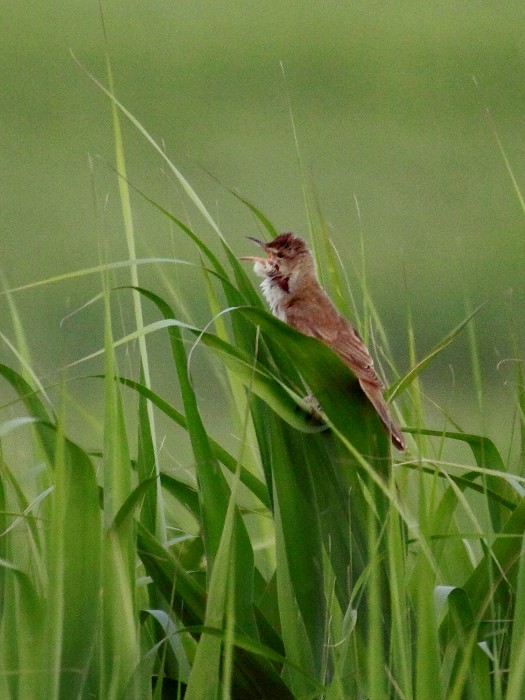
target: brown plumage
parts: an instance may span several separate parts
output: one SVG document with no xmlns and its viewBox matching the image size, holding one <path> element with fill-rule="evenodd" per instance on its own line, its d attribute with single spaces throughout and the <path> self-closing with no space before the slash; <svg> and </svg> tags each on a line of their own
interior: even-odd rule
<svg viewBox="0 0 525 700">
<path fill-rule="evenodd" d="M 382 393 L 383 385 L 375 369 L 369 352 L 353 325 L 339 313 L 331 300 L 319 283 L 313 258 L 304 241 L 291 233 L 283 233 L 267 244 L 255 239 L 251 239 L 266 251 L 268 257 L 249 256 L 240 259 L 253 262 L 255 272 L 264 278 L 260 288 L 273 314 L 304 334 L 318 338 L 337 353 L 356 376 L 361 387 L 379 415 L 387 430 L 395 447 L 402 451 L 405 447 L 404 438 L 399 428 L 392 418 Z"/>
</svg>

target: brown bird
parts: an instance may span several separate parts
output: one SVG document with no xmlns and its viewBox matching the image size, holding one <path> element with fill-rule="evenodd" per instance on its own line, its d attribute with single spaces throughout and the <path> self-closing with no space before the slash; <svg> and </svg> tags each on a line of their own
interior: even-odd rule
<svg viewBox="0 0 525 700">
<path fill-rule="evenodd" d="M 388 432 L 395 447 L 399 450 L 405 450 L 405 441 L 400 429 L 392 418 L 382 392 L 383 384 L 374 367 L 370 353 L 353 325 L 341 315 L 318 281 L 314 260 L 305 242 L 299 237 L 291 233 L 283 233 L 268 243 L 249 237 L 266 252 L 268 257 L 247 256 L 240 259 L 254 263 L 254 272 L 263 278 L 261 289 L 272 313 L 278 318 L 303 333 L 319 339 L 336 352 L 357 378 L 362 389 L 378 413 Z"/>
</svg>

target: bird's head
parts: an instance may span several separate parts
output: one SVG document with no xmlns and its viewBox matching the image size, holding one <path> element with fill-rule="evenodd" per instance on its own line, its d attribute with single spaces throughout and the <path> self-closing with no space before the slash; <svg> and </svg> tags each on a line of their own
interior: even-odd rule
<svg viewBox="0 0 525 700">
<path fill-rule="evenodd" d="M 263 249 L 268 257 L 254 256 L 247 256 L 239 259 L 254 263 L 254 272 L 260 276 L 278 280 L 286 279 L 293 286 L 304 277 L 315 273 L 315 265 L 311 254 L 303 239 L 288 232 L 279 235 L 267 244 L 255 238 L 248 237 Z"/>
</svg>

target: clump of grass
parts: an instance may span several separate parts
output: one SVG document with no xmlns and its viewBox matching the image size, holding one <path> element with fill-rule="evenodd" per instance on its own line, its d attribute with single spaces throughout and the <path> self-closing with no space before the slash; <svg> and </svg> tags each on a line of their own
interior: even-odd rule
<svg viewBox="0 0 525 700">
<path fill-rule="evenodd" d="M 0 474 L 0 695 L 15 700 L 39 698 L 315 698 L 522 698 L 525 657 L 525 572 L 521 555 L 525 518 L 522 481 L 487 437 L 463 432 L 429 430 L 419 408 L 416 427 L 404 428 L 414 437 L 405 455 L 393 455 L 377 418 L 357 389 L 355 378 L 331 351 L 316 340 L 301 335 L 266 313 L 250 280 L 202 202 L 174 165 L 166 161 L 217 236 L 218 252 L 202 236 L 153 202 L 179 229 L 182 246 L 195 245 L 202 256 L 202 286 L 206 289 L 214 331 L 181 321 L 179 311 L 156 292 L 139 287 L 121 140 L 116 140 L 130 257 L 131 285 L 118 291 L 133 298 L 136 328 L 130 334 L 114 340 L 115 291 L 103 279 L 105 342 L 98 354 L 104 357 L 104 437 L 97 449 L 89 452 L 66 436 L 66 416 L 45 399 L 45 391 L 26 361 L 22 370 L 0 365 L 1 380 L 12 388 L 22 416 L 2 423 L 1 436 L 6 446 L 14 432 L 26 435 L 26 459 L 40 466 L 29 483 L 5 452 Z M 214 356 L 238 441 L 235 451 L 213 435 L 189 375 L 189 355 L 196 342 Z M 158 454 L 156 423 L 161 413 L 174 433 L 186 433 L 192 450 L 187 466 L 194 479 L 166 473 Z M 151 379 L 147 340 L 151 334 L 167 334 L 169 341 L 164 371 L 177 380 L 180 408 Z M 469 321 L 469 315 L 403 377 L 396 377 L 389 394 L 400 399 L 423 370 Z M 135 377 L 118 372 L 117 349 L 140 339 L 140 367 Z M 458 441 L 471 448 L 469 463 L 447 463 L 440 457 L 443 444 Z M 306 384 L 321 402 L 326 420 L 313 421 L 301 398 Z M 122 405 L 135 399 L 138 447 L 133 448 Z M 118 135 L 118 108 L 153 143 L 146 131 L 110 93 Z M 276 234 L 273 225 L 254 205 L 245 202 L 268 235 Z M 21 358 L 27 359 L 23 331 L 12 306 Z M 143 307 L 158 318 L 148 325 L 143 320 Z M 345 288 L 331 269 L 329 277 L 335 289 Z M 372 320 L 377 316 L 366 291 Z M 334 263 L 331 248 L 324 255 Z"/>
</svg>

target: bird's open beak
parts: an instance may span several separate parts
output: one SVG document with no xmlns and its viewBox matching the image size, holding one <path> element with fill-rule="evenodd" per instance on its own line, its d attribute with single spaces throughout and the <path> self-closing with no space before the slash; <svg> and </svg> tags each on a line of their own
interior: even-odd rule
<svg viewBox="0 0 525 700">
<path fill-rule="evenodd" d="M 260 262 L 258 263 L 263 263 L 267 262 L 267 258 L 265 258 L 258 256 L 244 256 L 239 258 L 239 260 L 244 261 L 255 263 Z M 266 248 L 266 244 L 262 241 L 251 236 L 247 236 L 247 239 L 252 241 L 260 247 L 264 249 Z"/>
<path fill-rule="evenodd" d="M 243 256 L 238 258 L 241 261 L 246 261 L 254 263 L 260 262 L 258 263 L 263 263 L 267 262 L 267 258 L 265 258 L 257 256 Z"/>
</svg>

